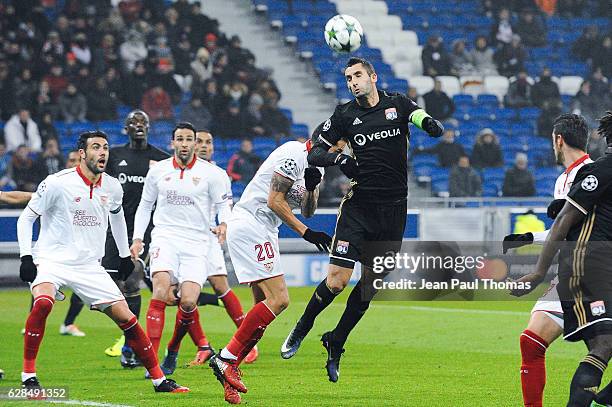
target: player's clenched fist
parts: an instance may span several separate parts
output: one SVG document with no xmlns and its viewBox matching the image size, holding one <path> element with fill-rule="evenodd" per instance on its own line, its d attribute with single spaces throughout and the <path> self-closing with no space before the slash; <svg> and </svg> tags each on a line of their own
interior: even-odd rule
<svg viewBox="0 0 612 407">
<path fill-rule="evenodd" d="M 305 169 L 304 179 L 305 181 L 305 187 L 307 191 L 314 191 L 319 183 L 321 183 L 322 175 L 318 168 L 314 167 L 309 167 Z"/>
<path fill-rule="evenodd" d="M 141 239 L 134 239 L 132 244 L 130 248 L 131 256 L 134 259 L 138 259 L 140 255 L 143 251 L 144 249 L 144 245 Z"/>
<path fill-rule="evenodd" d="M 331 245 L 332 238 L 324 232 L 319 231 L 315 231 L 309 228 L 303 233 L 303 239 L 313 244 L 322 252 L 329 252 L 329 248 Z"/>
<path fill-rule="evenodd" d="M 348 155 L 344 154 L 340 154 L 336 159 L 336 164 L 338 164 L 340 169 L 344 174 L 346 176 L 350 179 L 354 178 L 358 175 L 359 171 L 358 165 L 356 160 Z"/>
<path fill-rule="evenodd" d="M 441 123 L 441 122 L 430 117 L 428 117 L 424 119 L 423 124 L 423 128 L 430 136 L 435 137 L 441 137 L 444 131 L 444 127 Z"/>
<path fill-rule="evenodd" d="M 37 275 L 37 268 L 33 261 L 32 255 L 26 255 L 21 257 L 20 275 L 20 279 L 25 282 L 33 282 Z"/>
</svg>

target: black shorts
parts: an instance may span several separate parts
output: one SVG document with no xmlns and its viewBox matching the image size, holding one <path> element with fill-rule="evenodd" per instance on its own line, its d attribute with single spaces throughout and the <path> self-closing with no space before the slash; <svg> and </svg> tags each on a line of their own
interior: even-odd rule
<svg viewBox="0 0 612 407">
<path fill-rule="evenodd" d="M 375 204 L 369 203 L 362 197 L 356 199 L 350 190 L 340 205 L 330 256 L 330 264 L 352 269 L 357 261 L 364 265 L 372 267 L 374 256 L 388 254 L 391 250 L 395 253 L 401 249 L 407 215 L 407 204 L 406 200 L 383 204 L 379 203 Z"/>
<path fill-rule="evenodd" d="M 102 267 L 104 267 L 107 271 L 111 271 L 111 276 L 113 277 L 118 273 L 112 272 L 113 271 L 117 271 L 119 267 L 121 259 L 114 239 L 111 234 L 107 234 L 105 245 L 105 254 L 101 262 Z M 145 242 L 144 247 L 144 251 L 139 258 L 145 260 L 148 254 L 149 244 Z M 128 242 L 131 244 L 131 241 Z"/>
<path fill-rule="evenodd" d="M 561 252 L 559 260 L 559 282 L 557 289 L 563 310 L 564 328 L 564 340 L 573 341 L 587 340 L 598 335 L 612 333 L 612 274 L 609 263 L 609 255 L 593 249 L 596 244 L 593 244 L 587 248 L 586 253 L 575 258 L 573 250 Z"/>
</svg>

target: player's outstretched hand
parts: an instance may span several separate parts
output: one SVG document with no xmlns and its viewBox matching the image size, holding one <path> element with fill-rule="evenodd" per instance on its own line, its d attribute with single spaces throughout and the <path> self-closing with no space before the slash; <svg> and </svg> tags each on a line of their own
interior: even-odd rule
<svg viewBox="0 0 612 407">
<path fill-rule="evenodd" d="M 118 276 L 121 281 L 125 281 L 130 275 L 134 270 L 135 266 L 133 261 L 131 257 L 123 257 L 125 258 L 121 258 L 121 259 L 118 271 Z"/>
<path fill-rule="evenodd" d="M 322 252 L 328 252 L 331 245 L 332 237 L 324 232 L 319 231 L 315 231 L 309 228 L 303 233 L 303 239 L 313 244 Z"/>
<path fill-rule="evenodd" d="M 522 234 L 510 234 L 505 236 L 502 244 L 503 248 L 503 254 L 506 254 L 509 249 L 517 248 L 520 247 L 531 244 L 533 243 L 534 239 L 533 233 L 529 232 Z"/>
<path fill-rule="evenodd" d="M 510 295 L 517 297 L 524 296 L 532 291 L 544 280 L 544 276 L 536 272 L 534 272 L 526 275 L 515 281 L 517 283 L 524 283 L 522 288 L 516 288 L 510 291 Z"/>
<path fill-rule="evenodd" d="M 338 164 L 340 169 L 344 174 L 346 176 L 350 179 L 354 178 L 358 175 L 359 171 L 358 165 L 356 160 L 350 156 L 345 154 L 340 154 L 336 159 L 336 163 Z"/>
<path fill-rule="evenodd" d="M 142 240 L 140 239 L 134 239 L 134 240 L 130 248 L 131 256 L 133 259 L 137 259 L 144 250 L 144 245 Z"/>
<path fill-rule="evenodd" d="M 444 127 L 441 122 L 435 119 L 428 117 L 424 120 L 423 124 L 423 128 L 430 136 L 435 137 L 441 137 L 444 131 Z"/>
<path fill-rule="evenodd" d="M 219 244 L 223 244 L 225 242 L 226 238 L 226 233 L 227 227 L 226 223 L 222 223 L 217 226 L 213 228 L 211 228 L 211 231 L 217 236 Z"/>
<path fill-rule="evenodd" d="M 20 278 L 22 281 L 31 283 L 36 279 L 37 273 L 37 268 L 33 261 L 32 255 L 26 255 L 21 257 L 20 274 Z"/>
<path fill-rule="evenodd" d="M 554 220 L 560 212 L 565 204 L 566 200 L 564 199 L 554 199 L 549 205 L 547 209 L 547 215 L 549 218 Z"/>
<path fill-rule="evenodd" d="M 322 175 L 318 168 L 314 167 L 306 167 L 304 177 L 305 183 L 305 187 L 307 191 L 314 191 L 319 183 L 321 183 Z"/>
</svg>

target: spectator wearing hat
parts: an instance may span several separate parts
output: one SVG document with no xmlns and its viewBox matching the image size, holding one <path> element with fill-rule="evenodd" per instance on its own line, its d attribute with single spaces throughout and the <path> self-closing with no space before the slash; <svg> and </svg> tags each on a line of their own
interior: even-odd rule
<svg viewBox="0 0 612 407">
<path fill-rule="evenodd" d="M 528 159 L 526 154 L 517 152 L 514 166 L 506 171 L 502 189 L 504 197 L 525 197 L 534 196 L 536 192 L 535 185 L 535 180 L 528 168 Z"/>
<path fill-rule="evenodd" d="M 457 164 L 460 157 L 466 155 L 464 149 L 461 144 L 455 142 L 455 130 L 448 126 L 445 130 L 440 142 L 436 145 L 430 148 L 419 147 L 416 152 L 418 154 L 435 154 L 438 156 L 439 164 L 442 167 L 449 168 Z"/>
<path fill-rule="evenodd" d="M 190 65 L 192 78 L 192 87 L 198 87 L 202 86 L 204 82 L 212 77 L 212 64 L 210 60 L 210 54 L 206 48 L 202 47 L 197 50 L 196 57 Z"/>
<path fill-rule="evenodd" d="M 503 166 L 503 156 L 499 141 L 493 130 L 489 128 L 484 128 L 478 133 L 476 141 L 473 147 L 471 163 L 474 167 L 480 169 L 484 168 L 499 167 Z"/>
<path fill-rule="evenodd" d="M 478 197 L 482 195 L 482 184 L 481 179 L 477 172 L 470 166 L 470 161 L 468 156 L 464 155 L 460 157 L 457 165 L 453 167 L 449 175 L 449 193 L 450 197 Z"/>
<path fill-rule="evenodd" d="M 442 89 L 442 85 L 441 80 L 435 79 L 434 84 L 434 88 L 429 92 L 423 95 L 427 112 L 433 117 L 442 121 L 452 116 L 455 110 L 455 105 L 451 99 Z"/>
</svg>

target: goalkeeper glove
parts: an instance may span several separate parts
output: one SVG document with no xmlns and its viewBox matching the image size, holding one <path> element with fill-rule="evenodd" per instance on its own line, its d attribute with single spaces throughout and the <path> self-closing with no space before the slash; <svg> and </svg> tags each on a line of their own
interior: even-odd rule
<svg viewBox="0 0 612 407">
<path fill-rule="evenodd" d="M 426 117 L 423 121 L 423 130 L 424 130 L 432 137 L 441 137 L 444 131 L 444 127 L 441 123 L 441 122 L 430 117 Z"/>
<path fill-rule="evenodd" d="M 359 174 L 359 170 L 358 165 L 355 159 L 348 155 L 344 154 L 339 154 L 335 161 L 335 163 L 339 165 L 340 170 L 350 179 L 355 178 Z"/>
<path fill-rule="evenodd" d="M 502 244 L 503 248 L 503 253 L 506 254 L 509 249 L 517 248 L 520 247 L 531 244 L 533 243 L 534 239 L 533 233 L 529 232 L 522 234 L 510 234 L 505 236 Z"/>
<path fill-rule="evenodd" d="M 37 268 L 33 261 L 32 255 L 26 255 L 21 257 L 20 274 L 20 278 L 22 281 L 31 283 L 36 279 L 37 273 Z"/>
<path fill-rule="evenodd" d="M 318 231 L 314 231 L 309 228 L 303 233 L 303 239 L 313 244 L 322 252 L 329 252 L 329 246 L 330 248 L 332 238 L 324 232 Z"/>
</svg>

